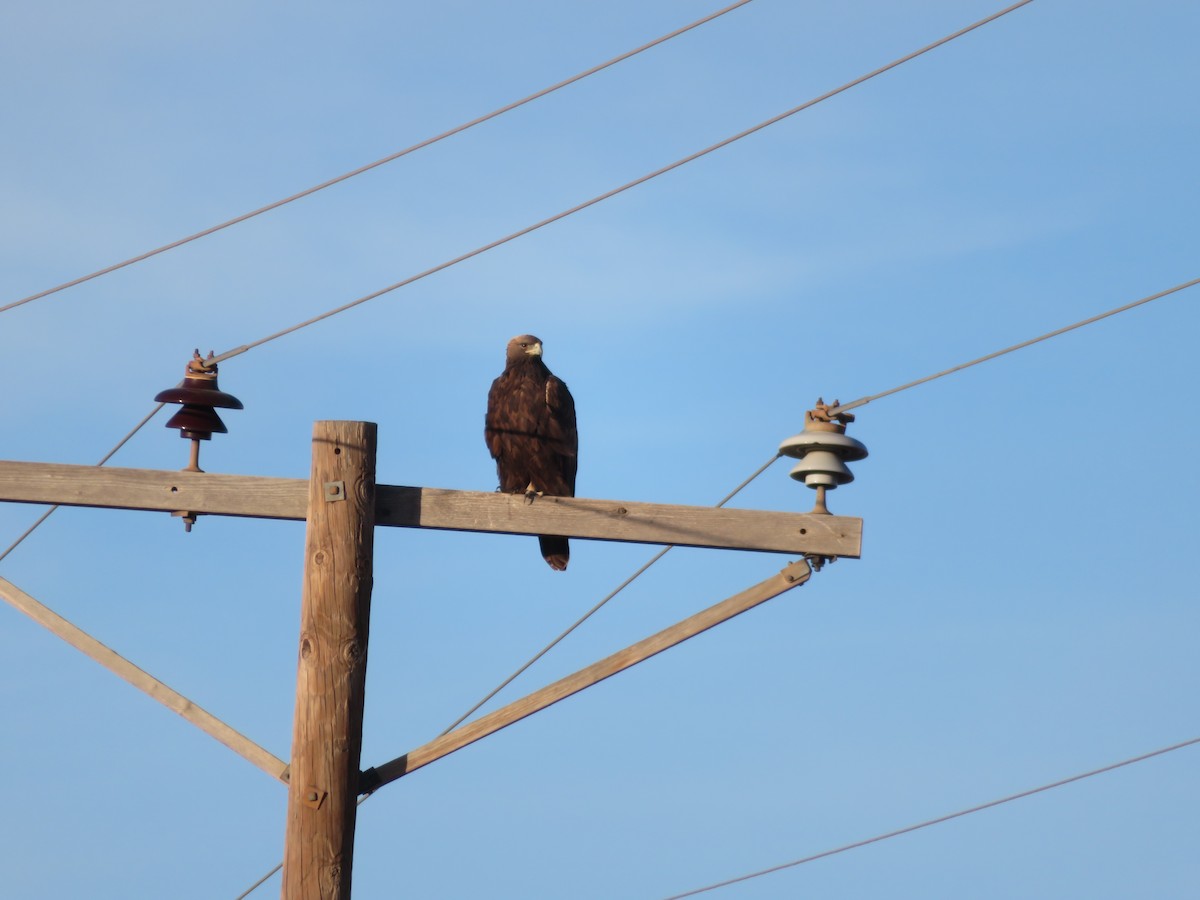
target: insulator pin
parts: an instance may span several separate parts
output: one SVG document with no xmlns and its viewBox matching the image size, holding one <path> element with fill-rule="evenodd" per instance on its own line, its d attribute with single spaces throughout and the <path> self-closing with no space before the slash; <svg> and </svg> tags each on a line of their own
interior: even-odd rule
<svg viewBox="0 0 1200 900">
<path fill-rule="evenodd" d="M 166 423 L 166 427 L 179 429 L 181 437 L 191 441 L 189 464 L 182 471 L 202 472 L 199 466 L 199 453 L 200 441 L 211 439 L 213 433 L 227 433 L 228 430 L 214 408 L 243 409 L 243 404 L 234 396 L 218 389 L 217 382 L 217 365 L 212 362 L 212 352 L 205 361 L 196 349 L 187 365 L 184 380 L 176 387 L 161 391 L 154 397 L 157 402 L 182 404 L 182 408 Z M 186 530 L 190 531 L 196 515 L 188 510 L 174 513 L 183 518 Z"/>
<path fill-rule="evenodd" d="M 814 512 L 827 513 L 825 505 L 825 491 L 853 481 L 854 476 L 845 463 L 863 459 L 868 455 L 866 445 L 845 435 L 846 425 L 854 416 L 845 413 L 829 415 L 829 406 L 819 399 L 816 408 L 806 413 L 804 430 L 799 434 L 784 440 L 779 447 L 780 454 L 800 459 L 788 474 L 793 478 L 818 491 L 817 502 Z"/>
</svg>

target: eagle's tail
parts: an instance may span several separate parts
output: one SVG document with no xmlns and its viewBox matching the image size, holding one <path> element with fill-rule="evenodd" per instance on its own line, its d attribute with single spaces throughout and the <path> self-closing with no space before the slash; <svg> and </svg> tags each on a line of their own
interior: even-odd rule
<svg viewBox="0 0 1200 900">
<path fill-rule="evenodd" d="M 569 545 L 567 537 L 544 535 L 539 537 L 539 544 L 542 555 L 548 564 L 556 571 L 566 571 L 569 559 Z"/>
</svg>

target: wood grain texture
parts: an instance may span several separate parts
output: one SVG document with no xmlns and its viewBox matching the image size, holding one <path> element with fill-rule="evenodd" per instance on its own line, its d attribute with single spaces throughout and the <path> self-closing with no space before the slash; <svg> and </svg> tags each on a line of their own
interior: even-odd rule
<svg viewBox="0 0 1200 900">
<path fill-rule="evenodd" d="M 305 480 L 159 470 L 0 461 L 0 500 L 22 502 L 162 511 L 189 510 L 207 514 L 302 520 L 306 517 L 307 484 Z"/>
<path fill-rule="evenodd" d="M 623 501 L 541 496 L 530 503 L 521 495 L 380 485 L 376 520 L 380 525 L 519 534 L 555 534 L 578 538 L 726 549 L 734 549 L 858 558 L 861 554 L 862 519 L 848 517 Z"/>
<path fill-rule="evenodd" d="M 362 422 L 319 422 L 314 426 L 312 471 L 309 482 L 304 576 L 282 895 L 285 900 L 348 900 L 350 895 L 369 629 L 375 499 L 376 425 Z"/>
<path fill-rule="evenodd" d="M 477 719 L 398 758 L 364 773 L 364 783 L 371 791 L 447 755 L 705 631 L 782 593 L 807 581 L 811 574 L 809 563 L 801 561 L 788 566 L 776 575 L 746 590 L 554 683 Z"/>
<path fill-rule="evenodd" d="M 0 596 L 11 605 L 101 665 L 196 726 L 278 780 L 287 782 L 287 764 L 140 668 L 6 580 L 0 577 Z"/>
<path fill-rule="evenodd" d="M 862 519 L 849 517 L 578 498 L 542 497 L 529 504 L 524 497 L 497 493 L 382 485 L 377 490 L 376 525 L 519 534 L 556 534 L 577 538 L 858 558 L 861 554 Z M 165 511 L 185 510 L 206 515 L 226 515 L 301 520 L 307 515 L 308 482 L 296 479 L 0 461 L 0 501 L 30 502 Z"/>
</svg>

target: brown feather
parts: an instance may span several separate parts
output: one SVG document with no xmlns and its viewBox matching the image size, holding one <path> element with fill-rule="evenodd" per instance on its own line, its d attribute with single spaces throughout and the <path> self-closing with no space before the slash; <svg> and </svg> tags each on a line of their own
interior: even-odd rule
<svg viewBox="0 0 1200 900">
<path fill-rule="evenodd" d="M 552 496 L 574 496 L 578 457 L 578 439 L 574 401 L 565 383 L 550 372 L 540 356 L 541 341 L 530 335 L 520 335 L 508 343 L 505 370 L 493 383 L 489 392 L 485 426 L 485 441 L 496 463 L 500 490 L 507 493 L 525 493 L 531 485 L 536 492 Z M 555 570 L 565 570 L 569 557 L 568 540 L 559 536 L 541 536 L 539 540 L 544 558 Z"/>
</svg>

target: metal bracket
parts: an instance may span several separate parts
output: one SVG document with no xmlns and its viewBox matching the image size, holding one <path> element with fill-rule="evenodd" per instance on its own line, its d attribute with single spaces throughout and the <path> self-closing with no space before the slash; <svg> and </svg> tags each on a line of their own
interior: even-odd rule
<svg viewBox="0 0 1200 900">
<path fill-rule="evenodd" d="M 373 766 L 360 772 L 358 791 L 359 795 L 369 795 L 381 785 L 381 780 L 377 771 Z"/>
<path fill-rule="evenodd" d="M 197 513 L 190 511 L 175 511 L 170 514 L 174 517 L 181 517 L 185 527 L 185 532 L 190 532 L 197 519 Z"/>
<path fill-rule="evenodd" d="M 837 561 L 839 557 L 835 556 L 825 556 L 817 554 L 806 554 L 805 559 L 811 566 L 813 571 L 819 572 L 828 563 L 832 563 Z"/>
<path fill-rule="evenodd" d="M 313 786 L 310 786 L 305 789 L 303 801 L 306 806 L 313 809 L 319 809 L 329 794 Z"/>
<path fill-rule="evenodd" d="M 345 481 L 324 482 L 324 497 L 327 502 L 334 502 L 346 500 Z"/>
</svg>

